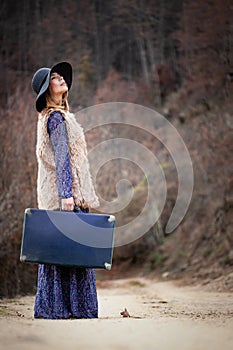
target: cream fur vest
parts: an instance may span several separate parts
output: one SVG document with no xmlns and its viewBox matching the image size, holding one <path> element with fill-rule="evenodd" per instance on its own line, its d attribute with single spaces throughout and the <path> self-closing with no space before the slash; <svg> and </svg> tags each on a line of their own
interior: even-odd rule
<svg viewBox="0 0 233 350">
<path fill-rule="evenodd" d="M 64 118 L 68 137 L 70 162 L 72 171 L 72 192 L 75 203 L 77 205 L 84 199 L 91 209 L 98 206 L 99 202 L 95 192 L 89 168 L 89 163 L 87 157 L 87 148 L 83 130 L 76 120 L 73 114 L 60 110 L 55 110 L 61 112 Z M 55 210 L 60 208 L 57 185 L 55 164 L 54 159 L 54 153 L 47 129 L 47 125 L 48 119 L 53 109 L 45 109 L 38 116 L 36 153 L 38 164 L 37 192 L 38 206 L 39 209 Z"/>
</svg>

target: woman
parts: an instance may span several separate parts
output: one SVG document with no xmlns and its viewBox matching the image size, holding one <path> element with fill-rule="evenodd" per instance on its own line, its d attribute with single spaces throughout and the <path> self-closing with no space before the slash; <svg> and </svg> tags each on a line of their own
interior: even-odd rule
<svg viewBox="0 0 233 350">
<path fill-rule="evenodd" d="M 67 98 L 72 82 L 72 66 L 67 62 L 61 62 L 50 68 L 42 68 L 36 71 L 32 80 L 33 90 L 37 93 L 36 108 L 38 112 L 37 139 L 36 151 L 38 166 L 37 191 L 38 205 L 39 209 L 73 211 L 76 205 L 82 210 L 86 211 L 99 205 L 90 174 L 85 137 L 82 129 L 75 119 L 74 115 L 70 113 Z M 38 283 L 34 309 L 34 318 L 58 319 L 77 318 L 98 318 L 98 306 L 95 273 L 93 269 L 88 269 L 42 264 L 38 268 Z"/>
</svg>

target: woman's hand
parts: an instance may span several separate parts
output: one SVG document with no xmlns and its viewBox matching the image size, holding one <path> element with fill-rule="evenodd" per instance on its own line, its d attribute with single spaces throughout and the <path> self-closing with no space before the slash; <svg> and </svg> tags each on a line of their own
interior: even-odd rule
<svg viewBox="0 0 233 350">
<path fill-rule="evenodd" d="M 74 207 L 74 201 L 73 197 L 69 197 L 71 198 L 62 198 L 61 203 L 61 209 L 65 211 L 73 211 Z"/>
</svg>

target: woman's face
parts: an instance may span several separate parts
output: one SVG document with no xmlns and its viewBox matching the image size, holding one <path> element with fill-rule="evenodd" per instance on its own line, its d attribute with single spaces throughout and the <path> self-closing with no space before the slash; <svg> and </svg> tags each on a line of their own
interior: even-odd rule
<svg viewBox="0 0 233 350">
<path fill-rule="evenodd" d="M 54 73 L 51 73 L 50 80 L 49 89 L 51 96 L 58 97 L 62 96 L 64 93 L 68 91 L 68 87 L 63 77 L 57 73 L 56 72 L 52 72 Z"/>
</svg>

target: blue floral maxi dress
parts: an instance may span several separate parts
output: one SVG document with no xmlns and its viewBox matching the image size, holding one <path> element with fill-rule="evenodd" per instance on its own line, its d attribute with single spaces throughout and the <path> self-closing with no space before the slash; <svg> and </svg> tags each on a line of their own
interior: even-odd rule
<svg viewBox="0 0 233 350">
<path fill-rule="evenodd" d="M 34 308 L 34 318 L 56 319 L 79 318 L 98 318 L 98 303 L 97 299 L 95 271 L 91 269 L 40 264 L 38 268 L 38 275 L 37 290 Z M 64 120 L 60 112 L 53 112 L 48 119 L 48 130 L 54 151 L 58 189 L 59 197 L 64 198 L 72 197 L 72 176 L 68 149 L 67 134 Z"/>
</svg>

